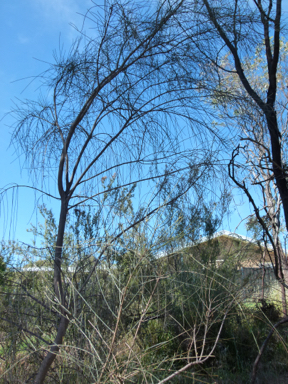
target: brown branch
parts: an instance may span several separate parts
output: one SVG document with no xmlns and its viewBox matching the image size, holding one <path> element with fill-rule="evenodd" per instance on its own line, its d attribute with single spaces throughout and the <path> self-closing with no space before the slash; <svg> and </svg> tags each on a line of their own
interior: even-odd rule
<svg viewBox="0 0 288 384">
<path fill-rule="evenodd" d="M 38 339 L 42 341 L 49 346 L 53 344 L 53 343 L 47 341 L 40 336 L 33 332 L 27 329 L 16 323 L 10 319 L 5 318 L 1 317 L 0 316 L 0 320 L 6 321 L 7 322 L 13 325 L 19 329 L 20 330 L 28 333 L 33 336 L 37 337 Z"/>
<path fill-rule="evenodd" d="M 225 321 L 228 313 L 233 302 L 234 301 L 232 301 L 226 311 L 221 322 L 220 328 L 219 330 L 213 346 L 208 355 L 200 358 L 198 361 L 198 359 L 187 364 L 183 367 L 167 377 L 159 382 L 158 383 L 158 384 L 162 384 L 166 382 L 171 380 L 171 379 L 195 365 L 203 364 L 206 361 L 211 357 L 213 356 L 213 353 L 218 343 L 223 327 Z"/>
</svg>

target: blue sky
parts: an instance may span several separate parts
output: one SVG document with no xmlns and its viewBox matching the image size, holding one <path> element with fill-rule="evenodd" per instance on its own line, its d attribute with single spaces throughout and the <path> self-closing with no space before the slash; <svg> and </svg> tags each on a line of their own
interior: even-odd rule
<svg viewBox="0 0 288 384">
<path fill-rule="evenodd" d="M 31 83 L 32 76 L 39 74 L 47 68 L 46 62 L 53 62 L 53 50 L 59 49 L 59 43 L 67 48 L 78 34 L 71 24 L 81 27 L 83 19 L 82 14 L 93 4 L 88 0 L 3 0 L 0 4 L 0 50 L 2 54 L 2 59 L 0 63 L 0 80 L 1 84 L 0 99 L 0 123 L 1 133 L 0 150 L 1 188 L 10 183 L 25 184 L 30 184 L 29 173 L 23 166 L 23 157 L 17 158 L 13 148 L 9 147 L 11 130 L 9 127 L 13 122 L 10 116 L 4 116 L 10 110 L 14 100 L 18 98 L 23 99 L 37 99 L 39 83 L 37 79 Z M 0 231 L 0 237 L 18 239 L 27 242 L 31 239 L 31 234 L 27 234 L 26 229 L 31 221 L 35 226 L 37 219 L 35 212 L 35 199 L 40 197 L 34 194 L 32 190 L 19 190 L 18 196 L 7 195 L 7 201 L 1 206 Z M 225 222 L 223 229 L 234 231 L 239 222 L 250 213 L 248 205 L 241 203 L 241 198 L 235 196 L 237 207 L 230 221 Z M 235 231 L 245 235 L 245 228 L 243 224 Z M 287 15 L 288 3 L 284 9 Z M 44 200 L 50 207 L 51 202 Z M 55 214 L 57 209 L 54 204 Z"/>
<path fill-rule="evenodd" d="M 0 115 L 1 139 L 0 144 L 1 188 L 10 183 L 25 184 L 30 184 L 29 173 L 23 167 L 23 158 L 17 158 L 14 149 L 10 147 L 11 131 L 9 127 L 14 121 L 8 116 L 4 116 L 10 111 L 14 99 L 37 99 L 39 83 L 36 78 L 31 84 L 32 76 L 39 74 L 47 68 L 46 62 L 53 62 L 53 50 L 57 50 L 60 42 L 64 47 L 68 47 L 78 34 L 71 24 L 81 27 L 83 16 L 79 14 L 84 12 L 92 3 L 88 0 L 48 0 L 12 0 L 0 2 L 0 47 L 2 54 L 2 59 L 0 65 L 0 81 L 1 85 L 0 100 Z M 27 241 L 32 237 L 25 232 L 31 220 L 35 224 L 37 219 L 34 211 L 35 197 L 33 191 L 20 189 L 17 197 L 14 193 L 13 205 L 11 206 L 12 194 L 7 195 L 8 200 L 1 206 L 0 231 L 0 236 L 16 238 Z"/>
</svg>

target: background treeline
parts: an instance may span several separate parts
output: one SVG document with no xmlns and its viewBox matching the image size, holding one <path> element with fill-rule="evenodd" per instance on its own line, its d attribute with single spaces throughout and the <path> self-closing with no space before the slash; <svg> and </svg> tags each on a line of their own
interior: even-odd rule
<svg viewBox="0 0 288 384">
<path fill-rule="evenodd" d="M 252 250 L 244 244 L 226 246 L 213 237 L 225 212 L 218 210 L 218 215 L 210 209 L 213 204 L 193 206 L 183 197 L 156 217 L 129 230 L 111 246 L 106 248 L 92 277 L 87 279 L 104 244 L 109 244 L 109 232 L 107 228 L 104 236 L 94 236 L 103 226 L 102 219 L 108 216 L 101 211 L 84 211 L 76 210 L 70 219 L 71 225 L 65 236 L 63 258 L 63 280 L 67 294 L 65 298 L 70 322 L 62 347 L 46 379 L 48 383 L 152 383 L 164 382 L 173 374 L 169 381 L 177 383 L 205 382 L 210 383 L 246 383 L 250 379 L 253 363 L 258 354 L 258 347 L 265 339 L 272 323 L 276 323 L 282 316 L 281 302 L 277 303 L 280 297 L 266 290 L 266 300 L 259 300 L 261 289 L 251 298 L 251 291 L 255 290 L 255 275 L 243 278 L 240 267 L 242 261 L 252 257 L 257 259 L 262 249 L 253 243 Z M 32 379 L 48 347 L 53 343 L 59 322 L 61 304 L 53 291 L 53 261 L 50 248 L 46 245 L 55 243 L 56 224 L 51 212 L 44 205 L 39 209 L 46 223 L 30 229 L 42 237 L 42 250 L 15 243 L 2 245 L 2 254 L 8 262 L 7 267 L 3 263 L 1 294 L 1 379 L 3 383 L 25 383 Z M 287 375 L 286 360 L 286 331 L 276 331 L 262 359 L 260 379 L 263 384 Z M 127 219 L 132 220 L 134 187 L 116 192 L 112 211 L 122 213 Z M 102 239 L 103 244 L 95 244 L 95 237 Z M 206 242 L 200 242 L 201 236 L 206 236 Z"/>
</svg>

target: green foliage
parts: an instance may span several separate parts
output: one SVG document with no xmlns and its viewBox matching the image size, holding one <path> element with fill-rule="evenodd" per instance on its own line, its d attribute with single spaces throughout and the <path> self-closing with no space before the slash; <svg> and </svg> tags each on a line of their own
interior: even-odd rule
<svg viewBox="0 0 288 384">
<path fill-rule="evenodd" d="M 224 383 L 236 382 L 240 384 L 249 382 L 254 361 L 258 353 L 259 349 L 271 329 L 271 324 L 274 324 L 279 318 L 279 312 L 273 303 L 261 302 L 257 305 L 252 307 L 243 306 L 234 309 L 230 314 L 224 326 L 220 341 L 215 352 L 215 363 L 210 369 L 210 373 L 221 377 Z M 287 368 L 284 359 L 286 361 L 288 336 L 286 329 L 278 330 L 281 334 L 275 333 L 270 341 L 266 351 L 262 358 L 261 367 L 261 371 L 259 379 L 264 383 L 269 383 L 269 376 L 274 375 L 287 374 Z"/>
<path fill-rule="evenodd" d="M 0 256 L 0 286 L 1 286 L 5 285 L 5 281 L 7 273 L 7 268 L 6 263 L 3 256 L 1 254 Z"/>
<path fill-rule="evenodd" d="M 264 233 L 263 228 L 261 225 L 258 221 L 256 217 L 252 216 L 251 218 L 250 216 L 246 223 L 246 230 L 251 233 L 254 239 L 263 239 L 263 236 L 265 236 L 265 231 Z M 261 217 L 268 229 L 270 223 L 269 222 L 269 217 L 266 215 Z"/>
<path fill-rule="evenodd" d="M 96 211 L 91 207 L 75 210 L 75 216 L 70 215 L 64 242 L 65 261 L 63 271 L 66 288 L 70 322 L 61 351 L 51 374 L 51 382 L 64 384 L 72 382 L 86 384 L 93 382 L 110 383 L 126 382 L 135 383 L 156 382 L 183 367 L 188 361 L 193 361 L 200 352 L 208 356 L 215 342 L 224 315 L 230 306 L 233 310 L 226 320 L 220 341 L 210 360 L 186 373 L 175 378 L 174 383 L 185 383 L 207 381 L 224 371 L 233 374 L 246 373 L 257 353 L 257 343 L 261 343 L 269 328 L 267 321 L 273 308 L 269 304 L 252 310 L 245 309 L 245 316 L 233 306 L 235 298 L 239 298 L 243 283 L 239 282 L 234 258 L 224 255 L 223 244 L 212 238 L 222 216 L 212 210 L 213 205 L 196 206 L 186 205 L 184 200 L 174 207 L 178 220 L 174 221 L 172 208 L 164 221 L 164 225 L 153 232 L 147 223 L 142 223 L 128 230 L 110 247 L 109 242 L 114 233 L 115 228 L 109 220 L 109 215 L 117 217 L 117 228 L 126 220 L 134 220 L 136 215 L 133 208 L 134 188 L 108 193 L 103 197 L 103 205 Z M 4 320 L 0 322 L 1 332 L 6 335 L 2 342 L 2 354 L 5 358 L 7 369 L 18 359 L 23 358 L 30 375 L 42 359 L 41 350 L 47 346 L 42 341 L 53 342 L 56 330 L 55 325 L 59 320 L 59 303 L 55 302 L 53 287 L 53 272 L 25 272 L 21 273 L 14 273 L 10 278 L 2 302 L 3 316 L 21 321 L 22 330 L 18 325 Z M 14 244 L 10 251 L 22 257 L 26 266 L 52 266 L 50 246 L 38 250 Z M 162 233 L 169 231 L 169 224 L 173 224 L 176 235 L 172 240 L 189 238 L 189 230 L 194 228 L 191 238 L 196 238 L 201 234 L 207 235 L 207 242 L 199 242 L 159 257 L 159 250 L 169 249 L 169 237 L 164 238 Z M 41 211 L 45 223 L 31 229 L 43 238 L 43 245 L 55 242 L 55 222 L 51 212 L 42 205 Z M 83 290 L 83 283 L 104 248 L 100 262 L 96 264 L 96 270 Z M 280 358 L 283 354 L 283 348 L 276 339 L 272 344 Z M 109 206 L 109 214 L 105 213 L 105 204 L 113 203 L 114 207 Z M 111 179 L 106 188 L 103 180 L 104 188 L 110 189 L 115 179 Z M 226 261 L 222 265 L 216 265 L 220 256 Z M 73 274 L 67 267 L 73 267 Z M 11 377 L 16 373 L 12 368 Z M 273 357 L 269 351 L 266 356 Z"/>
</svg>

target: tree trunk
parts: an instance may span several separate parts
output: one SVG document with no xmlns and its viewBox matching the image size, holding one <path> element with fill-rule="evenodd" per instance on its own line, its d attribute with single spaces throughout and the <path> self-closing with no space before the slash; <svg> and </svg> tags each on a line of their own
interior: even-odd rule
<svg viewBox="0 0 288 384">
<path fill-rule="evenodd" d="M 65 227 L 68 209 L 68 202 L 66 197 L 62 199 L 57 238 L 54 256 L 54 290 L 59 303 L 61 303 L 61 308 L 59 308 L 61 313 L 60 318 L 60 322 L 57 330 L 57 334 L 53 345 L 47 353 L 42 363 L 34 381 L 34 384 L 41 384 L 43 383 L 48 371 L 52 364 L 60 348 L 59 346 L 62 344 L 69 322 L 66 311 L 65 295 L 63 291 L 62 282 L 61 272 L 62 252 Z"/>
<path fill-rule="evenodd" d="M 273 161 L 272 166 L 276 184 L 281 198 L 287 231 L 288 231 L 288 189 L 285 175 L 286 176 L 282 161 L 282 152 L 280 140 L 280 136 L 278 128 L 278 124 L 275 110 L 273 105 L 273 111 L 264 111 L 266 118 L 271 140 L 272 157 Z M 267 109 L 270 109 L 270 106 L 267 106 Z"/>
<path fill-rule="evenodd" d="M 287 317 L 287 310 L 286 291 L 285 284 L 287 284 L 287 266 L 286 257 L 284 254 L 283 249 L 279 240 L 278 238 L 277 250 L 278 248 L 279 258 L 280 259 L 279 266 L 280 266 L 279 270 L 279 274 L 281 289 L 282 303 L 282 307 L 283 315 Z"/>
<path fill-rule="evenodd" d="M 59 345 L 61 345 L 63 341 L 63 336 L 64 338 L 69 322 L 69 320 L 63 316 L 61 316 L 60 324 L 59 324 L 56 337 L 54 343 L 54 344 L 50 349 L 44 359 L 41 365 L 36 377 L 34 381 L 34 384 L 41 384 L 43 383 L 48 371 L 52 364 L 60 348 Z"/>
</svg>

